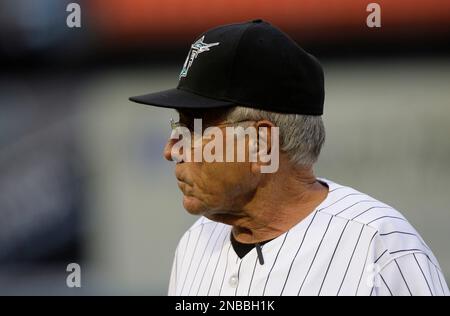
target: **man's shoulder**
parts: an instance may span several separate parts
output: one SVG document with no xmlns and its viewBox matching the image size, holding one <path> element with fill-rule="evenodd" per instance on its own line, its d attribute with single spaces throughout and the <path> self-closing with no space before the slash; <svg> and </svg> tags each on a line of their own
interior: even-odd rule
<svg viewBox="0 0 450 316">
<path fill-rule="evenodd" d="M 327 203 L 321 207 L 318 211 L 333 217 L 341 219 L 371 230 L 374 237 L 371 242 L 372 246 L 378 248 L 380 255 L 385 252 L 391 259 L 412 253 L 425 253 L 432 261 L 437 263 L 431 250 L 414 227 L 405 217 L 402 213 L 392 206 L 381 201 L 369 195 L 350 187 L 337 184 L 326 179 L 326 183 L 331 183 Z"/>
<path fill-rule="evenodd" d="M 388 225 L 392 227 L 397 226 L 402 227 L 406 225 L 410 225 L 402 213 L 392 206 L 377 199 L 365 193 L 359 191 L 351 187 L 338 184 L 331 181 L 323 179 L 329 186 L 329 194 L 325 202 L 320 206 L 318 211 L 337 217 L 362 224 L 373 228 L 379 230 L 384 226 Z"/>
</svg>

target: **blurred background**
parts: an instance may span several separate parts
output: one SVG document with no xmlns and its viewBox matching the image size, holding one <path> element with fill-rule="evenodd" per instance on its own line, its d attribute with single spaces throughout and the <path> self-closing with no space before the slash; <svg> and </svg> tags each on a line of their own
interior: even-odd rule
<svg viewBox="0 0 450 316">
<path fill-rule="evenodd" d="M 165 295 L 174 251 L 179 237 L 197 219 L 183 210 L 171 163 L 164 161 L 161 153 L 169 132 L 168 120 L 175 115 L 173 111 L 134 104 L 128 101 L 129 96 L 175 87 L 179 72 L 193 40 L 205 30 L 218 25 L 260 18 L 270 21 L 289 34 L 323 63 L 326 81 L 325 122 L 327 130 L 327 140 L 316 170 L 317 175 L 355 188 L 396 207 L 411 221 L 431 247 L 450 282 L 450 192 L 448 181 L 450 174 L 450 2 L 437 0 L 418 1 L 310 0 L 188 0 L 77 0 L 2 0 L 0 4 L 0 294 L 79 295 L 122 294 Z M 71 261 L 81 265 L 81 288 L 68 288 L 66 267 Z M 381 28 L 368 28 L 366 7 L 372 1 L 381 6 Z M 68 28 L 66 7 L 73 1 L 81 7 L 81 28 Z"/>
</svg>

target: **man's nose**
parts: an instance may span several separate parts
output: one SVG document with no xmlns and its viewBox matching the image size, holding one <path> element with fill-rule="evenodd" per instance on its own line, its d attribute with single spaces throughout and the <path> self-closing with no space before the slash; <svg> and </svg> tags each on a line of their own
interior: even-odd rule
<svg viewBox="0 0 450 316">
<path fill-rule="evenodd" d="M 183 148 L 180 148 L 178 151 L 176 150 L 172 152 L 172 147 L 173 149 L 174 144 L 178 142 L 178 140 L 176 139 L 169 138 L 166 144 L 163 152 L 163 156 L 169 161 L 174 161 L 178 163 L 179 163 L 183 161 Z"/>
<path fill-rule="evenodd" d="M 173 158 L 171 152 L 172 148 L 176 141 L 177 140 L 169 138 L 164 148 L 163 153 L 164 158 L 169 161 L 173 161 Z"/>
</svg>

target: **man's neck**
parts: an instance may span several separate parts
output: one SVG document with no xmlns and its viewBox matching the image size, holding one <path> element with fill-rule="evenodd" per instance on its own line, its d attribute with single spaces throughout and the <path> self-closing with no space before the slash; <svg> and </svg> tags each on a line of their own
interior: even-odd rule
<svg viewBox="0 0 450 316">
<path fill-rule="evenodd" d="M 237 241 L 244 243 L 256 243 L 275 238 L 284 233 L 297 224 L 311 213 L 326 197 L 328 193 L 328 188 L 316 179 L 311 169 L 294 169 L 290 168 L 267 178 L 266 183 L 257 189 L 252 199 L 243 208 L 239 217 L 232 223 L 233 227 L 232 232 Z"/>
</svg>

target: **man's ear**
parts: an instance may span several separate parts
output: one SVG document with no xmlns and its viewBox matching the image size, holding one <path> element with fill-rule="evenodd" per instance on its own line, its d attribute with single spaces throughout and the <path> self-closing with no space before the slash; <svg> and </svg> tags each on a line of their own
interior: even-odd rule
<svg viewBox="0 0 450 316">
<path fill-rule="evenodd" d="M 255 150 L 257 157 L 256 162 L 251 162 L 251 169 L 252 173 L 259 174 L 261 173 L 261 167 L 270 164 L 270 162 L 264 161 L 261 160 L 261 152 L 265 155 L 270 155 L 272 148 L 272 142 L 271 144 L 272 136 L 272 132 L 271 128 L 276 126 L 273 123 L 267 120 L 261 120 L 256 123 L 255 126 L 257 134 L 257 139 L 256 144 L 251 144 L 251 146 L 257 146 L 251 150 Z"/>
</svg>

